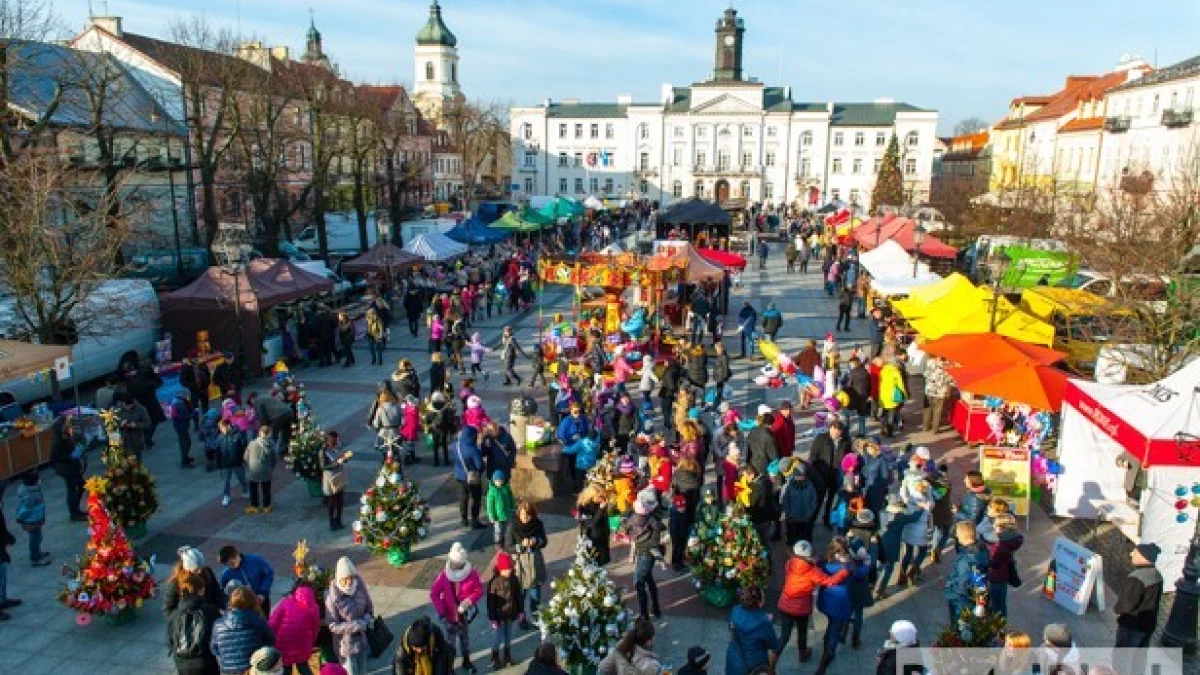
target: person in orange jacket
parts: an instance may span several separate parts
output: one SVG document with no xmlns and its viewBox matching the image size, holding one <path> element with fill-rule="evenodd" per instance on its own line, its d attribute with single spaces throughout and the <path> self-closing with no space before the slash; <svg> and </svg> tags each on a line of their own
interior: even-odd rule
<svg viewBox="0 0 1200 675">
<path fill-rule="evenodd" d="M 845 583 L 851 572 L 846 567 L 831 575 L 826 573 L 814 559 L 813 548 L 809 541 L 800 540 L 793 547 L 793 556 L 786 564 L 783 585 L 777 607 L 781 611 L 782 626 L 780 649 L 781 654 L 791 636 L 792 630 L 796 628 L 800 662 L 807 662 L 812 655 L 807 643 L 809 620 L 813 611 L 813 597 L 819 586 L 829 587 Z"/>
</svg>

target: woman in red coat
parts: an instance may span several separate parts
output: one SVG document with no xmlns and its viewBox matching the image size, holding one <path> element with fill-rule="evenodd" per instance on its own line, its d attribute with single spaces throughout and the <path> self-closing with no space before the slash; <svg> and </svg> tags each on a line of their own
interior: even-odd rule
<svg viewBox="0 0 1200 675">
<path fill-rule="evenodd" d="M 880 375 L 883 363 L 882 358 L 874 357 L 868 366 L 868 373 L 870 377 L 871 389 L 872 417 L 877 418 L 880 411 L 879 401 L 880 395 Z"/>
</svg>

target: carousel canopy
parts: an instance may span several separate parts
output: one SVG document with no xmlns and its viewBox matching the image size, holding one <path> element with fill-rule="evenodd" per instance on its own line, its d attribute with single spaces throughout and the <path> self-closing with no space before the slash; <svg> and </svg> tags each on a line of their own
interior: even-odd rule
<svg viewBox="0 0 1200 675">
<path fill-rule="evenodd" d="M 422 262 L 421 257 L 400 248 L 389 242 L 381 242 L 362 255 L 342 263 L 341 269 L 343 273 L 360 273 L 371 272 L 387 274 L 389 270 L 397 269 L 404 266 Z"/>
<path fill-rule="evenodd" d="M 484 245 L 497 243 L 507 237 L 508 233 L 502 230 L 491 227 L 476 218 L 474 217 L 463 221 L 445 233 L 445 236 L 459 243 L 473 245 Z"/>
<path fill-rule="evenodd" d="M 433 232 L 420 235 L 409 241 L 404 250 L 419 256 L 425 260 L 435 262 L 449 260 L 464 254 L 468 251 L 468 247 L 452 240 L 440 233 Z"/>
<path fill-rule="evenodd" d="M 692 198 L 674 203 L 658 220 L 659 223 L 671 225 L 700 224 L 730 225 L 732 221 L 730 215 L 715 203 L 698 198 Z"/>
</svg>

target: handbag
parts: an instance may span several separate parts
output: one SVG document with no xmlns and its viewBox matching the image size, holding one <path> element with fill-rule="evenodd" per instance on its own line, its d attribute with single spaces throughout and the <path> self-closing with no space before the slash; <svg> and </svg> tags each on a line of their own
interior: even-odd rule
<svg viewBox="0 0 1200 675">
<path fill-rule="evenodd" d="M 461 434 L 457 442 L 456 451 L 460 464 L 464 470 L 466 477 L 466 483 L 471 486 L 481 485 L 481 472 L 467 468 L 463 458 L 461 446 Z"/>
<path fill-rule="evenodd" d="M 382 655 L 386 650 L 394 639 L 394 635 L 382 618 L 376 616 L 367 631 L 367 638 L 370 657 L 374 659 Z"/>
<path fill-rule="evenodd" d="M 1008 564 L 1008 585 L 1014 588 L 1018 588 L 1023 584 L 1018 573 L 1018 568 L 1014 558 L 1010 558 Z"/>
</svg>

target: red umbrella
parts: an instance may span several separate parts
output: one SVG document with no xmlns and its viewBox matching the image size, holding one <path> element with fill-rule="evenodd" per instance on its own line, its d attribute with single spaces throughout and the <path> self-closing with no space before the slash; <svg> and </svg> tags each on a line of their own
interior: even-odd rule
<svg viewBox="0 0 1200 675">
<path fill-rule="evenodd" d="M 744 256 L 736 253 L 714 249 L 702 248 L 696 248 L 697 252 L 705 259 L 723 266 L 740 269 L 745 269 L 747 262 Z"/>
<path fill-rule="evenodd" d="M 1026 359 L 1042 365 L 1052 365 L 1066 358 L 1066 353 L 1028 343 L 995 333 L 974 333 L 970 334 L 951 334 L 920 344 L 920 349 L 927 354 L 944 358 L 956 364 L 967 366 L 975 366 L 998 363 L 1010 363 Z"/>
</svg>

